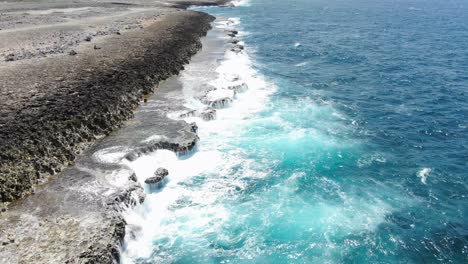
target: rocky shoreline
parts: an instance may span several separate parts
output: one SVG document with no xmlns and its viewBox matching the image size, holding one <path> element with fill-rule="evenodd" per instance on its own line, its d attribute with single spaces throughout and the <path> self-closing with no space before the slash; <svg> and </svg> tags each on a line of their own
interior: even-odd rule
<svg viewBox="0 0 468 264">
<path fill-rule="evenodd" d="M 0 111 L 0 203 L 8 203 L 32 192 L 35 184 L 43 182 L 48 176 L 60 172 L 63 168 L 72 164 L 76 156 L 89 143 L 100 137 L 107 135 L 122 125 L 123 121 L 132 117 L 132 111 L 142 100 L 144 96 L 152 92 L 154 85 L 172 75 L 177 74 L 200 47 L 199 37 L 205 34 L 213 17 L 198 12 L 185 11 L 163 15 L 156 23 L 138 31 L 109 36 L 103 44 L 94 44 L 105 47 L 97 53 L 90 47 L 85 47 L 78 56 L 68 56 L 6 66 L 0 73 L 1 80 L 5 80 L 1 86 L 4 102 Z M 29 98 L 15 98 L 16 88 L 18 93 L 26 92 Z"/>
<path fill-rule="evenodd" d="M 120 212 L 125 208 L 141 202 L 144 198 L 141 186 L 135 182 L 130 171 L 124 188 L 115 188 L 106 181 L 77 168 L 68 168 L 78 160 L 83 164 L 93 164 L 88 158 L 80 158 L 80 154 L 89 150 L 93 142 L 110 134 L 133 116 L 133 111 L 153 91 L 157 84 L 182 70 L 184 65 L 201 47 L 200 37 L 205 35 L 215 17 L 203 13 L 184 10 L 190 4 L 223 4 L 227 1 L 172 1 L 168 10 L 143 21 L 138 29 L 111 34 L 91 42 L 86 40 L 73 49 L 74 53 L 34 58 L 16 56 L 18 60 L 6 59 L 0 66 L 0 78 L 5 81 L 0 85 L 0 96 L 4 102 L 0 109 L 0 228 L 0 262 L 11 263 L 119 263 L 120 244 L 125 234 L 125 222 Z M 161 140 L 133 150 L 129 156 L 160 148 L 165 148 L 182 153 L 190 151 L 197 141 L 196 125 L 178 122 L 170 127 L 179 131 L 173 139 Z M 93 185 L 96 181 L 102 183 L 92 192 L 84 194 L 77 186 Z"/>
</svg>

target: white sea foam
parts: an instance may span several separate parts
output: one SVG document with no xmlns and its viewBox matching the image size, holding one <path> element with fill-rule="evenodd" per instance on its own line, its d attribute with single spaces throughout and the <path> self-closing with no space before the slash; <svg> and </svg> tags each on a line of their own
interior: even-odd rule
<svg viewBox="0 0 468 264">
<path fill-rule="evenodd" d="M 149 137 L 142 141 L 143 143 L 147 143 L 149 142 L 161 140 L 166 138 L 165 136 L 157 135 L 153 135 Z"/>
<path fill-rule="evenodd" d="M 231 1 L 232 5 L 237 6 L 248 6 L 250 5 L 250 1 L 248 0 L 233 0 L 235 1 Z"/>
<path fill-rule="evenodd" d="M 417 174 L 418 177 L 421 178 L 421 182 L 424 184 L 428 183 L 427 182 L 427 179 L 430 174 L 432 171 L 432 169 L 428 168 L 424 168 L 420 170 Z"/>
<path fill-rule="evenodd" d="M 303 63 L 299 63 L 294 66 L 298 67 L 302 67 L 308 64 L 308 62 L 301 62 Z"/>
<path fill-rule="evenodd" d="M 124 157 L 127 152 L 128 154 L 128 148 L 121 147 L 119 146 L 114 146 L 116 147 L 111 147 L 100 150 L 95 152 L 92 156 L 95 161 L 103 163 L 117 163 Z"/>
<path fill-rule="evenodd" d="M 206 98 L 211 101 L 212 101 L 224 98 L 234 98 L 234 91 L 232 90 L 221 88 L 209 92 L 207 93 Z"/>
<path fill-rule="evenodd" d="M 219 231 L 230 216 L 229 211 L 217 202 L 236 190 L 245 188 L 242 178 L 247 177 L 265 177 L 271 172 L 245 156 L 241 149 L 228 148 L 229 139 L 239 137 L 244 126 L 252 121 L 248 119 L 266 107 L 269 96 L 275 91 L 275 87 L 267 82 L 254 68 L 250 56 L 244 51 L 236 53 L 228 50 L 216 69 L 203 71 L 194 63 L 188 65 L 181 75 L 186 102 L 185 106 L 191 109 L 199 110 L 207 107 L 195 96 L 193 83 L 206 81 L 206 76 L 212 76 L 207 85 L 214 88 L 205 95 L 210 101 L 225 97 L 234 98 L 234 92 L 229 87 L 245 84 L 248 89 L 236 94 L 234 101 L 227 108 L 217 109 L 216 120 L 204 121 L 197 117 L 184 118 L 188 122 L 196 121 L 200 140 L 196 152 L 188 158 L 181 158 L 171 151 L 159 150 L 149 155 L 143 156 L 132 162 L 127 160 L 122 161 L 133 170 L 141 184 L 160 166 L 169 170 L 168 181 L 162 191 L 149 193 L 144 204 L 126 213 L 125 218 L 132 232 L 138 232 L 134 239 L 128 234 L 125 244 L 125 251 L 122 258 L 123 263 L 133 263 L 134 258 L 148 258 L 156 249 L 153 242 L 157 240 L 160 247 L 170 247 L 178 237 L 200 237 Z M 216 28 L 229 28 L 240 23 L 239 19 L 228 19 L 228 21 L 216 22 Z M 156 256 L 152 260 L 156 262 L 163 260 L 164 256 Z"/>
<path fill-rule="evenodd" d="M 294 47 L 300 47 L 301 45 L 301 43 L 297 42 L 294 44 Z"/>
</svg>

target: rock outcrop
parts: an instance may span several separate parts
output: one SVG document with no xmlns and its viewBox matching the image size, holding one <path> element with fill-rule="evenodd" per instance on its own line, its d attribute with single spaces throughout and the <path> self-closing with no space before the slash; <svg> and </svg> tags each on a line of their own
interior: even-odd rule
<svg viewBox="0 0 468 264">
<path fill-rule="evenodd" d="M 159 168 L 154 172 L 154 176 L 147 178 L 145 181 L 146 184 L 155 184 L 161 182 L 169 173 L 167 169 L 163 168 Z"/>
<path fill-rule="evenodd" d="M 106 40 L 107 45 L 96 54 L 89 51 L 65 58 L 51 58 L 15 72 L 17 76 L 2 84 L 4 89 L 14 90 L 23 83 L 14 80 L 43 77 L 42 80 L 26 82 L 33 89 L 44 92 L 32 97 L 19 108 L 15 106 L 15 102 L 7 102 L 2 106 L 0 120 L 0 203 L 10 202 L 32 192 L 35 186 L 74 162 L 76 157 L 88 144 L 120 127 L 124 121 L 132 117 L 134 108 L 138 105 L 143 95 L 151 93 L 155 84 L 182 70 L 184 65 L 201 46 L 199 38 L 205 34 L 210 27 L 210 22 L 215 18 L 202 13 L 186 11 L 165 15 L 160 22 L 145 28 L 138 32 L 129 32 L 119 36 L 115 35 Z M 166 148 L 178 151 L 188 151 L 194 146 L 195 140 L 183 146 L 174 142 L 156 144 L 151 148 Z M 17 66 L 12 66 L 11 70 L 15 71 Z M 38 72 L 43 69 L 47 72 Z"/>
</svg>

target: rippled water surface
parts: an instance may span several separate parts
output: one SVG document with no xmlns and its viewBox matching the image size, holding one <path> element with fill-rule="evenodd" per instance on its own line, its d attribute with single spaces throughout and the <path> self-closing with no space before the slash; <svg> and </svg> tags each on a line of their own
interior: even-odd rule
<svg viewBox="0 0 468 264">
<path fill-rule="evenodd" d="M 128 262 L 147 263 L 410 263 L 468 263 L 468 149 L 468 2 L 463 0 L 349 1 L 299 0 L 293 1 L 253 0 L 234 8 L 209 7 L 201 10 L 219 17 L 234 18 L 246 48 L 245 55 L 228 59 L 217 71 L 223 77 L 232 71 L 249 85 L 249 91 L 240 94 L 232 106 L 219 110 L 217 120 L 206 122 L 197 119 L 201 139 L 198 151 L 187 157 L 178 157 L 167 151 L 160 151 L 129 164 L 139 177 L 159 166 L 167 167 L 171 173 L 163 191 L 150 193 L 142 209 L 129 217 L 130 222 L 142 224 L 143 238 L 129 241 L 125 258 Z M 189 67 L 183 78 L 189 83 L 201 72 Z"/>
</svg>

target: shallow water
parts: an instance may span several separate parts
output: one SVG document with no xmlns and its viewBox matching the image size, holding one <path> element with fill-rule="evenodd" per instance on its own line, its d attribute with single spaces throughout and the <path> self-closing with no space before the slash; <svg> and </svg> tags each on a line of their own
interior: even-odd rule
<svg viewBox="0 0 468 264">
<path fill-rule="evenodd" d="M 205 84 L 220 88 L 230 85 L 234 76 L 247 83 L 249 90 L 238 94 L 230 106 L 218 110 L 216 120 L 186 119 L 198 123 L 200 140 L 197 151 L 180 158 L 170 151 L 160 151 L 126 164 L 135 171 L 141 182 L 158 167 L 165 167 L 171 172 L 163 188 L 149 190 L 145 204 L 127 214 L 127 220 L 137 235 L 135 239 L 127 238 L 123 259 L 125 263 L 373 263 L 465 263 L 468 259 L 468 219 L 466 171 L 468 167 L 468 95 L 468 1 L 310 1 L 304 0 L 286 1 L 257 0 L 242 3 L 236 8 L 201 8 L 215 16 L 230 18 L 247 50 L 239 55 L 229 52 L 211 68 L 192 62 L 181 75 L 187 108 L 197 109 L 203 106 L 195 97 L 197 86 Z M 226 20 L 218 19 L 217 28 L 226 28 Z"/>
</svg>

